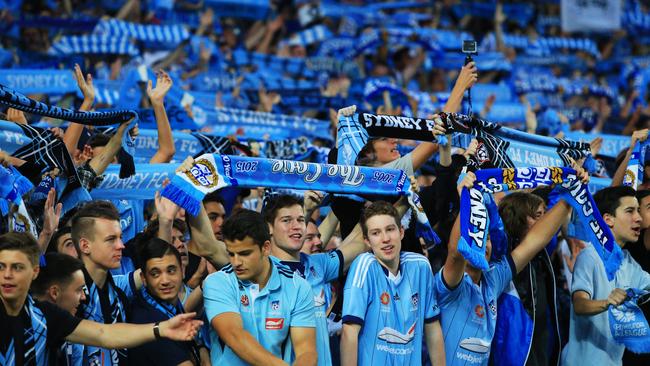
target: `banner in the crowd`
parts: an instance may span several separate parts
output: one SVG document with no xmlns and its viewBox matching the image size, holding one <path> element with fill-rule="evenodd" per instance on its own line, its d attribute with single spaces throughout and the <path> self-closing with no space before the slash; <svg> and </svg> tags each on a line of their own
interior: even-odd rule
<svg viewBox="0 0 650 366">
<path fill-rule="evenodd" d="M 171 127 L 174 130 L 196 130 L 200 128 L 187 113 L 187 112 L 182 106 L 175 104 L 170 104 L 169 106 L 165 106 L 165 110 Z M 139 119 L 138 123 L 140 128 L 149 129 L 157 129 L 155 114 L 153 109 L 139 109 L 138 112 Z"/>
<path fill-rule="evenodd" d="M 201 126 L 209 126 L 210 134 L 222 136 L 234 135 L 242 135 L 250 138 L 264 140 L 272 138 L 277 139 L 292 138 L 302 136 L 313 138 L 319 138 L 331 141 L 332 137 L 329 132 L 330 126 L 329 121 L 287 115 L 228 108 L 205 109 L 195 106 L 192 109 L 195 122 Z"/>
<path fill-rule="evenodd" d="M 592 133 L 586 133 L 578 131 L 570 131 L 564 133 L 564 137 L 568 140 L 589 142 L 590 141 L 597 137 L 601 137 L 603 139 L 601 147 L 598 155 L 614 158 L 618 156 L 623 149 L 628 149 L 630 142 L 630 137 L 628 136 L 606 134 L 600 133 L 596 134 Z"/>
<path fill-rule="evenodd" d="M 110 164 L 104 174 L 104 178 L 100 184 L 90 192 L 93 199 L 112 199 L 135 200 L 147 200 L 155 198 L 155 192 L 161 190 L 163 181 L 167 178 L 171 179 L 175 174 L 176 164 L 171 164 L 137 164 L 135 174 L 125 179 L 119 178 L 119 166 Z"/>
<path fill-rule="evenodd" d="M 0 84 L 5 85 L 10 88 L 14 89 L 24 94 L 33 94 L 37 93 L 52 94 L 62 94 L 74 92 L 78 89 L 76 82 L 70 70 L 50 70 L 28 69 L 0 69 Z"/>
<path fill-rule="evenodd" d="M 563 32 L 588 32 L 592 31 L 603 32 L 608 32 L 620 29 L 621 27 L 622 10 L 623 2 L 619 0 L 603 0 L 595 1 L 573 0 L 561 0 L 561 23 Z"/>
</svg>

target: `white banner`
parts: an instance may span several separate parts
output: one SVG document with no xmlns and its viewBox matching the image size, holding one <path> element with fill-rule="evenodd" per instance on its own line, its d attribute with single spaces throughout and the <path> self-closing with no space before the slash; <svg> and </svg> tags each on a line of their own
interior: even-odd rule
<svg viewBox="0 0 650 366">
<path fill-rule="evenodd" d="M 565 32 L 584 32 L 595 31 L 600 32 L 616 30 L 620 29 L 621 25 L 622 9 L 622 0 L 561 0 L 561 12 L 562 30 Z"/>
</svg>

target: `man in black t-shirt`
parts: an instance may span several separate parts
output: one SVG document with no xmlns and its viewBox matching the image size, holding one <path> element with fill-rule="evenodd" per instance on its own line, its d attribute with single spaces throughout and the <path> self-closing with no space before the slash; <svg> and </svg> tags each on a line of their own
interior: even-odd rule
<svg viewBox="0 0 650 366">
<path fill-rule="evenodd" d="M 50 303 L 34 301 L 28 294 L 32 282 L 39 275 L 39 247 L 35 240 L 26 233 L 7 233 L 0 236 L 0 323 L 6 331 L 0 332 L 0 364 L 15 365 L 48 365 L 50 352 L 55 347 L 59 347 L 64 340 L 74 343 L 99 346 L 107 348 L 124 348 L 133 347 L 163 337 L 181 341 L 192 340 L 202 322 L 192 319 L 195 314 L 182 314 L 164 322 L 144 325 L 122 324 L 102 324 L 78 318 Z"/>
<path fill-rule="evenodd" d="M 139 251 L 139 262 L 142 266 L 141 276 L 144 284 L 132 304 L 129 321 L 138 324 L 164 321 L 178 314 L 184 313 L 184 307 L 179 298 L 179 293 L 184 290 L 181 256 L 174 246 L 161 239 L 153 238 L 142 245 Z M 177 342 L 165 339 L 145 344 L 129 350 L 129 363 L 139 365 L 189 365 L 198 364 L 201 356 L 208 360 L 210 356 L 207 349 L 200 350 L 195 342 Z"/>
</svg>

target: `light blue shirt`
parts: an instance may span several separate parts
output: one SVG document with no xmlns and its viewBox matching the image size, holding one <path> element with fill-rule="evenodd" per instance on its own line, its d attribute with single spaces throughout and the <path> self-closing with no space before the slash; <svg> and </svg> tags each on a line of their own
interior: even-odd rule
<svg viewBox="0 0 650 366">
<path fill-rule="evenodd" d="M 569 341 L 562 353 L 562 365 L 571 365 L 586 364 L 590 366 L 607 365 L 621 365 L 625 347 L 615 342 L 611 333 L 607 311 L 591 316 L 577 316 L 571 304 Z M 646 289 L 650 287 L 650 277 L 631 256 L 627 250 L 623 250 L 623 261 L 612 282 L 608 280 L 603 262 L 591 244 L 587 244 L 586 248 L 581 251 L 575 262 L 571 292 L 583 291 L 589 294 L 589 298 L 593 300 L 602 300 L 607 299 L 612 290 L 616 288 L 625 289 L 629 288 Z"/>
<path fill-rule="evenodd" d="M 432 270 L 426 257 L 414 253 L 402 252 L 400 256 L 399 273 L 395 276 L 388 272 L 370 252 L 362 254 L 354 260 L 347 278 L 344 292 L 343 315 L 343 322 L 361 324 L 358 342 L 358 365 L 421 365 L 424 324 L 437 320 L 439 311 L 434 292 L 434 279 Z"/>
<path fill-rule="evenodd" d="M 515 273 L 515 267 L 510 256 L 494 262 L 488 270 L 484 271 L 479 285 L 475 284 L 466 272 L 456 288 L 451 288 L 446 284 L 442 275 L 442 270 L 436 275 L 435 285 L 441 312 L 440 317 L 445 346 L 446 360 L 446 365 L 488 365 L 491 344 L 495 331 L 497 315 L 497 300 L 501 293 L 507 288 Z"/>
<path fill-rule="evenodd" d="M 315 327 L 313 298 L 310 286 L 304 279 L 296 275 L 287 267 L 271 261 L 272 272 L 266 286 L 260 291 L 258 285 L 251 282 L 238 280 L 230 264 L 220 271 L 209 275 L 205 281 L 203 289 L 206 315 L 209 323 L 218 315 L 229 312 L 241 315 L 244 329 L 252 335 L 267 351 L 289 363 L 294 359 L 290 335 L 290 327 Z M 211 346 L 211 360 L 213 365 L 247 365 L 244 361 L 237 356 L 233 350 L 224 343 L 222 347 L 214 328 L 210 330 Z"/>
<path fill-rule="evenodd" d="M 308 255 L 300 252 L 300 262 L 292 262 L 282 261 L 281 263 L 289 267 L 295 272 L 297 271 L 311 286 L 313 298 L 315 315 L 316 329 L 316 337 L 318 357 L 318 365 L 323 366 L 327 366 L 332 365 L 331 352 L 329 346 L 329 335 L 326 315 L 331 299 L 331 292 L 329 287 L 329 283 L 339 278 L 342 273 L 343 267 L 343 257 L 340 251 L 331 251 L 333 252 Z"/>
</svg>

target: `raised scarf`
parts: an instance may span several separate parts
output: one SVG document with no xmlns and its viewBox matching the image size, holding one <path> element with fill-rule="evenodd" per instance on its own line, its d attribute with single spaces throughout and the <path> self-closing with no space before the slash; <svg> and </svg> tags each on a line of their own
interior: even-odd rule
<svg viewBox="0 0 650 366">
<path fill-rule="evenodd" d="M 380 169 L 367 167 L 321 164 L 293 161 L 206 154 L 196 159 L 193 167 L 188 172 L 176 174 L 169 185 L 163 189 L 162 194 L 185 209 L 192 215 L 198 214 L 203 197 L 209 193 L 228 186 L 251 188 L 262 186 L 273 188 L 309 189 L 348 194 L 394 195 L 406 195 L 418 219 L 418 234 L 427 241 L 439 243 L 439 239 L 429 224 L 418 197 L 410 188 L 410 183 L 403 171 L 392 169 Z"/>
<path fill-rule="evenodd" d="M 599 213 L 586 185 L 577 180 L 574 170 L 569 168 L 550 167 L 546 168 L 484 169 L 475 172 L 477 178 L 473 188 L 462 190 L 460 200 L 461 209 L 460 213 L 461 235 L 458 245 L 458 251 L 475 267 L 485 270 L 489 268 L 485 255 L 485 245 L 490 224 L 490 216 L 486 207 L 484 195 L 498 192 L 534 188 L 541 185 L 554 186 L 559 199 L 563 199 L 573 207 L 573 215 L 572 222 L 576 229 L 576 238 L 591 242 L 605 265 L 608 278 L 612 279 L 622 260 L 622 253 L 620 248 L 615 242 L 613 235 Z"/>
</svg>

